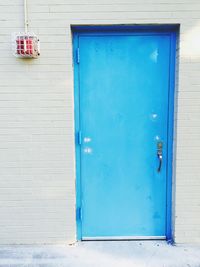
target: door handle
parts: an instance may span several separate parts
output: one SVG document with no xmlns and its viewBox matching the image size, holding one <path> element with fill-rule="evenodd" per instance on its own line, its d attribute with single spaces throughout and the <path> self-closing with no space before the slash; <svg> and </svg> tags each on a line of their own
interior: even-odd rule
<svg viewBox="0 0 200 267">
<path fill-rule="evenodd" d="M 158 167 L 157 172 L 161 172 L 162 165 L 163 159 L 163 142 L 158 142 L 157 145 L 157 155 L 159 162 L 159 163 Z"/>
</svg>

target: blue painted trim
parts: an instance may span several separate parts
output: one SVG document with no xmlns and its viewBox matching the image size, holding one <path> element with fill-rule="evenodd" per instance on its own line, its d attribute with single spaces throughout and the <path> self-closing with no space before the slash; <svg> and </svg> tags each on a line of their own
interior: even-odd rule
<svg viewBox="0 0 200 267">
<path fill-rule="evenodd" d="M 176 60 L 176 49 L 177 31 L 171 33 L 170 56 L 169 77 L 169 93 L 168 100 L 169 98 L 168 107 L 168 143 L 167 164 L 168 162 L 167 171 L 167 204 L 166 225 L 166 237 L 168 241 L 173 242 L 172 229 L 172 189 L 173 167 L 173 147 L 174 125 L 174 104 L 175 86 L 175 82 Z"/>
<path fill-rule="evenodd" d="M 75 141 L 75 146 L 76 166 L 76 215 L 77 235 L 77 240 L 81 240 L 81 222 L 79 214 L 80 213 L 81 203 L 81 177 L 80 173 L 81 167 L 81 159 L 79 139 L 79 131 L 81 130 L 80 119 L 80 113 L 79 115 L 80 109 L 80 100 L 79 71 L 79 65 L 77 62 L 77 50 L 79 46 L 79 35 L 75 34 L 74 33 L 73 40 L 73 56 L 74 76 L 74 104 L 75 124 L 75 130 L 74 135 Z"/>
<path fill-rule="evenodd" d="M 172 194 L 173 150 L 173 143 L 174 121 L 174 105 L 175 77 L 176 55 L 176 43 L 177 33 L 179 29 L 179 25 L 177 24 L 175 25 L 163 25 L 127 26 L 72 26 L 73 38 L 73 52 L 74 74 L 74 103 L 75 125 L 76 168 L 76 211 L 81 207 L 81 163 L 80 146 L 78 140 L 78 133 L 81 129 L 80 120 L 80 95 L 79 72 L 79 65 L 76 61 L 76 52 L 79 45 L 79 36 L 102 35 L 108 34 L 119 35 L 129 35 L 131 32 L 131 35 L 149 35 L 147 34 L 156 35 L 170 35 L 171 37 L 170 53 L 169 80 L 169 94 L 168 117 L 168 131 L 167 158 L 168 162 L 167 171 L 167 203 L 166 226 L 166 236 L 167 240 L 172 241 Z M 81 240 L 82 236 L 81 221 L 77 213 L 76 212 L 77 234 L 77 240 Z"/>
<path fill-rule="evenodd" d="M 72 25 L 72 31 L 77 34 L 79 33 L 83 34 L 94 33 L 109 32 L 109 33 L 113 31 L 113 32 L 117 33 L 122 32 L 123 34 L 126 32 L 132 32 L 130 33 L 139 32 L 139 33 L 146 32 L 144 33 L 151 32 L 161 32 L 159 33 L 167 32 L 171 32 L 169 33 L 175 32 L 179 29 L 180 25 L 181 24 L 152 24 L 140 25 L 134 24 L 136 25 L 95 25 L 97 26 L 91 25 L 81 25 L 83 26 L 77 25 Z"/>
</svg>

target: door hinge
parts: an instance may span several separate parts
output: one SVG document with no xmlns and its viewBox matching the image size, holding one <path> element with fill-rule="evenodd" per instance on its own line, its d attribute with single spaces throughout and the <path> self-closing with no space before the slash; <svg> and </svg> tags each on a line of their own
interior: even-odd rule
<svg viewBox="0 0 200 267">
<path fill-rule="evenodd" d="M 80 62 L 80 49 L 78 47 L 76 50 L 76 61 L 78 65 Z"/>
<path fill-rule="evenodd" d="M 82 208 L 80 207 L 76 209 L 76 217 L 77 221 L 80 220 L 82 220 Z"/>
<path fill-rule="evenodd" d="M 82 132 L 80 130 L 78 133 L 78 144 L 81 145 L 82 143 Z"/>
</svg>

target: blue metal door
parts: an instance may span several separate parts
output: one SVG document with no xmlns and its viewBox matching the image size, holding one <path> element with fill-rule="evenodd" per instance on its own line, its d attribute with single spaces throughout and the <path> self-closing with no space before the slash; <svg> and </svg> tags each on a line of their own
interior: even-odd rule
<svg viewBox="0 0 200 267">
<path fill-rule="evenodd" d="M 77 214 L 79 239 L 103 239 L 166 238 L 167 228 L 167 208 L 169 153 L 169 125 L 170 85 L 172 37 L 169 33 L 133 32 L 120 33 L 111 32 L 78 33 L 75 47 L 77 88 L 76 99 L 78 107 L 76 127 L 77 141 L 77 174 L 79 178 L 77 184 L 78 195 L 77 204 Z"/>
</svg>

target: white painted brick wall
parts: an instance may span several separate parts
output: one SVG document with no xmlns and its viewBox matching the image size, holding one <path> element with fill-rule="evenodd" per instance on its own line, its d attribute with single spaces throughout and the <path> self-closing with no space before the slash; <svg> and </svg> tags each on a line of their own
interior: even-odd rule
<svg viewBox="0 0 200 267">
<path fill-rule="evenodd" d="M 28 7 L 30 23 L 30 30 L 39 35 L 41 43 L 41 57 L 36 60 L 20 60 L 13 57 L 11 51 L 10 36 L 12 32 L 23 31 L 23 0 L 0 0 L 0 240 L 0 244 L 21 243 L 51 243 L 70 242 L 75 240 L 75 182 L 73 92 L 72 46 L 70 25 L 79 24 L 118 24 L 151 23 L 181 23 L 180 35 L 179 80 L 176 105 L 177 117 L 175 140 L 176 144 L 176 169 L 174 169 L 174 189 L 175 193 L 174 202 L 175 238 L 177 242 L 200 242 L 200 95 L 200 0 L 194 0 L 40 0 L 28 1 Z"/>
</svg>

